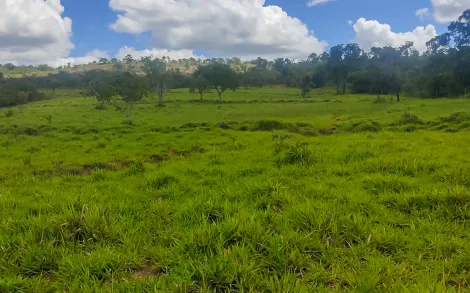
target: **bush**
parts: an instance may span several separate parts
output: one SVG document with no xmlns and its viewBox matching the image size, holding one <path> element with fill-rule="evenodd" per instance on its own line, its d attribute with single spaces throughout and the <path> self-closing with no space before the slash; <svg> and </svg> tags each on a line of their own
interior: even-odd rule
<svg viewBox="0 0 470 293">
<path fill-rule="evenodd" d="M 16 81 L 11 81 L 0 88 L 0 107 L 7 107 L 25 104 L 29 102 L 44 100 L 47 98 L 43 93 L 38 92 L 35 87 L 32 86 L 23 81 L 18 81 L 14 80 Z"/>
</svg>

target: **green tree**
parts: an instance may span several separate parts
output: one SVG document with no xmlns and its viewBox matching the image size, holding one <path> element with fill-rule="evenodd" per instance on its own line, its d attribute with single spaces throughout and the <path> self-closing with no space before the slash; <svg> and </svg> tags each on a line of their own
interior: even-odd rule
<svg viewBox="0 0 470 293">
<path fill-rule="evenodd" d="M 123 60 L 128 64 L 133 62 L 134 60 L 132 56 L 132 55 L 129 54 L 125 56 Z"/>
<path fill-rule="evenodd" d="M 111 80 L 101 76 L 97 76 L 92 80 L 90 82 L 85 90 L 85 96 L 89 96 L 95 98 L 98 103 L 97 108 L 102 109 L 105 102 L 110 102 L 113 97 L 118 91 L 116 87 Z"/>
<path fill-rule="evenodd" d="M 196 74 L 201 76 L 217 91 L 220 101 L 222 101 L 222 95 L 226 90 L 230 90 L 235 91 L 238 87 L 239 83 L 238 76 L 229 65 L 220 63 L 212 63 L 205 66 L 199 66 Z"/>
<path fill-rule="evenodd" d="M 190 93 L 199 93 L 201 102 L 203 99 L 203 93 L 207 91 L 211 88 L 211 84 L 209 82 L 200 72 L 196 71 L 194 74 L 193 72 L 191 84 L 189 89 Z"/>
<path fill-rule="evenodd" d="M 146 75 L 151 90 L 157 93 L 158 97 L 158 106 L 163 106 L 163 102 L 164 96 L 171 88 L 171 82 L 172 76 L 167 70 L 167 58 L 154 58 L 153 60 L 151 56 L 140 59 L 144 66 L 142 68 Z"/>
<path fill-rule="evenodd" d="M 37 66 L 37 69 L 40 71 L 46 71 L 51 70 L 51 66 L 50 68 L 49 66 L 45 64 L 41 64 Z"/>
<path fill-rule="evenodd" d="M 108 63 L 108 59 L 106 58 L 100 58 L 99 63 L 102 64 L 107 64 Z"/>
<path fill-rule="evenodd" d="M 301 96 L 304 98 L 311 92 L 314 86 L 312 79 L 310 75 L 306 75 L 302 78 L 301 83 Z"/>
<path fill-rule="evenodd" d="M 6 69 L 11 71 L 17 68 L 16 67 L 15 65 L 11 63 L 8 63 L 4 65 L 4 69 L 5 67 Z"/>
<path fill-rule="evenodd" d="M 149 87 L 148 80 L 131 73 L 125 72 L 126 73 L 119 74 L 115 80 L 115 83 L 113 83 L 114 92 L 119 96 L 121 101 L 124 102 L 125 106 L 122 110 L 126 117 L 125 124 L 132 124 L 131 116 L 134 105 L 140 101 L 149 94 Z"/>
</svg>

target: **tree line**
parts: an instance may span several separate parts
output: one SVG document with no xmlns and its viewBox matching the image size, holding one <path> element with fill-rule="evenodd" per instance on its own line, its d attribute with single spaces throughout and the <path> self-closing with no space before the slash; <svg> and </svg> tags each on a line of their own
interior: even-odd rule
<svg viewBox="0 0 470 293">
<path fill-rule="evenodd" d="M 26 77 L 15 79 L 5 78 L 0 72 L 0 106 L 9 106 L 43 98 L 36 89 L 49 89 L 52 97 L 56 88 L 84 88 L 87 95 L 95 96 L 100 102 L 109 99 L 105 96 L 123 94 L 123 86 L 136 82 L 143 88 L 157 96 L 159 106 L 163 105 L 165 95 L 170 89 L 187 88 L 202 100 L 207 91 L 216 91 L 221 102 L 225 91 L 234 90 L 240 87 L 258 87 L 278 85 L 300 88 L 301 96 L 306 97 L 313 88 L 334 87 L 339 95 L 347 93 L 374 94 L 394 94 L 399 103 L 402 94 L 415 97 L 432 98 L 456 96 L 467 97 L 470 81 L 470 10 L 466 10 L 459 19 L 449 24 L 447 32 L 427 42 L 427 51 L 421 54 L 413 47 L 413 43 L 409 42 L 399 47 L 374 47 L 367 52 L 354 43 L 336 45 L 320 55 L 312 54 L 305 60 L 294 60 L 286 58 L 278 58 L 272 61 L 259 57 L 254 60 L 244 62 L 238 58 L 225 59 L 221 58 L 198 60 L 193 58 L 177 61 L 188 65 L 183 68 L 174 66 L 175 61 L 165 57 L 161 58 L 145 57 L 135 61 L 131 55 L 127 55 L 122 62 L 116 59 L 109 60 L 102 58 L 99 63 L 114 63 L 116 66 L 114 71 L 99 70 L 77 73 L 72 73 L 62 70 L 58 73 L 45 76 Z M 45 71 L 45 66 L 39 65 Z M 116 80 L 122 81 L 117 85 Z"/>
</svg>

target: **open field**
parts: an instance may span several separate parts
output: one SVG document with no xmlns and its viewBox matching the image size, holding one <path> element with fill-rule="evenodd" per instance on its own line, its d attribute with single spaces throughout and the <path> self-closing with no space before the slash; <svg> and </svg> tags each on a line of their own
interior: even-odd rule
<svg viewBox="0 0 470 293">
<path fill-rule="evenodd" d="M 224 93 L 224 103 L 217 103 L 215 94 L 208 94 L 201 103 L 185 90 L 175 90 L 166 98 L 166 108 L 155 107 L 156 101 L 145 101 L 134 108 L 132 126 L 121 124 L 125 117 L 110 105 L 103 110 L 95 110 L 95 101 L 79 97 L 79 91 L 56 91 L 56 98 L 15 108 L 11 117 L 4 117 L 5 108 L 0 111 L 0 292 L 470 292 L 470 99 L 404 99 L 399 103 L 364 95 L 335 96 L 330 90 L 313 91 L 308 99 L 300 98 L 299 89 L 261 88 Z"/>
</svg>

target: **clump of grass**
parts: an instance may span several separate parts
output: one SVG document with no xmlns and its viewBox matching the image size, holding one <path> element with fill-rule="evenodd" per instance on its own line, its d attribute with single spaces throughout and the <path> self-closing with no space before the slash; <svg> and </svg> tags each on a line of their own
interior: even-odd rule
<svg viewBox="0 0 470 293">
<path fill-rule="evenodd" d="M 399 125 L 416 124 L 423 124 L 423 121 L 415 114 L 409 112 L 405 112 L 402 116 L 400 120 L 395 123 L 395 125 Z"/>
<path fill-rule="evenodd" d="M 6 110 L 4 114 L 5 114 L 5 117 L 13 117 L 15 115 L 15 111 L 13 109 L 9 109 L 7 110 Z"/>
<path fill-rule="evenodd" d="M 107 143 L 103 141 L 99 141 L 96 145 L 95 148 L 100 149 L 105 148 L 107 144 L 105 144 Z"/>
<path fill-rule="evenodd" d="M 374 104 L 377 104 L 388 103 L 387 99 L 378 95 L 373 101 Z"/>
<path fill-rule="evenodd" d="M 363 120 L 358 122 L 347 124 L 343 129 L 347 132 L 351 132 L 355 133 L 360 132 L 376 132 L 380 131 L 384 127 L 379 123 L 380 122 L 367 120 Z"/>
<path fill-rule="evenodd" d="M 127 125 L 133 125 L 133 121 L 131 119 L 127 119 L 123 121 L 122 124 Z"/>
<path fill-rule="evenodd" d="M 309 147 L 308 143 L 298 143 L 294 145 L 288 144 L 284 140 L 280 139 L 275 140 L 274 152 L 275 162 L 277 166 L 288 165 L 292 165 L 296 164 L 304 166 L 309 166 L 315 162 L 315 158 L 313 152 Z"/>
<path fill-rule="evenodd" d="M 442 121 L 449 123 L 454 123 L 459 124 L 465 122 L 470 121 L 470 114 L 465 112 L 457 112 L 453 113 L 448 117 L 441 118 Z"/>
<path fill-rule="evenodd" d="M 154 190 L 157 190 L 165 188 L 174 183 L 178 183 L 179 181 L 180 180 L 176 177 L 172 175 L 161 175 L 157 177 L 153 179 L 152 179 L 147 183 L 147 187 Z"/>
<path fill-rule="evenodd" d="M 44 118 L 42 119 L 44 119 L 49 123 L 47 124 L 52 124 L 52 115 L 47 115 L 42 117 Z"/>
<path fill-rule="evenodd" d="M 284 125 L 282 122 L 275 120 L 259 120 L 261 121 L 257 121 L 253 127 L 253 130 L 256 131 L 266 131 L 279 130 L 284 129 Z"/>
<path fill-rule="evenodd" d="M 284 158 L 282 162 L 285 164 L 290 164 L 311 165 L 314 161 L 313 151 L 309 148 L 309 147 L 307 143 L 299 143 L 294 146 L 290 146 L 290 147 L 286 152 L 284 155 Z"/>
<path fill-rule="evenodd" d="M 39 130 L 35 128 L 31 127 L 24 127 L 22 128 L 18 128 L 17 130 L 17 134 L 22 134 L 30 136 L 38 136 L 39 134 Z"/>
<path fill-rule="evenodd" d="M 224 122 L 222 122 L 218 124 L 218 127 L 222 129 L 231 129 L 231 127 L 228 123 Z"/>
<path fill-rule="evenodd" d="M 106 108 L 104 104 L 105 103 L 99 103 L 95 105 L 95 109 L 98 110 L 105 110 Z"/>
<path fill-rule="evenodd" d="M 128 175 L 135 175 L 145 173 L 146 170 L 145 165 L 142 161 L 138 160 L 137 160 L 130 166 L 126 173 Z"/>
<path fill-rule="evenodd" d="M 396 176 L 370 176 L 365 179 L 363 183 L 366 190 L 375 195 L 387 193 L 396 193 L 396 194 L 412 190 L 413 186 L 409 181 L 400 177 Z"/>
<path fill-rule="evenodd" d="M 22 159 L 23 165 L 26 167 L 31 167 L 32 157 L 31 153 L 30 155 L 26 156 Z"/>
</svg>

